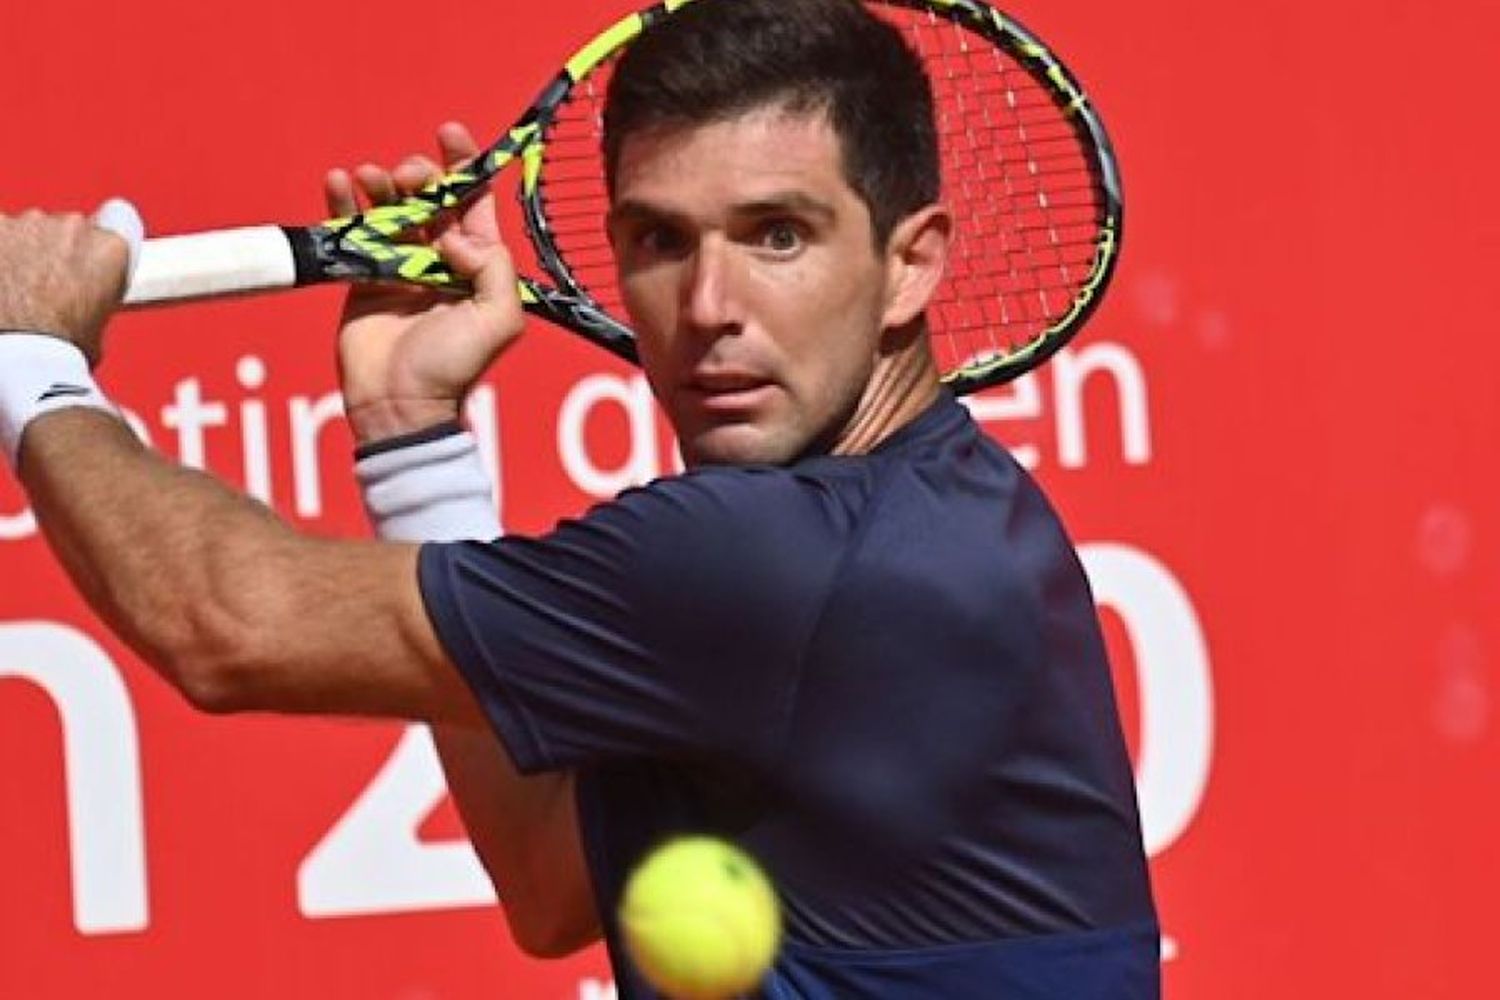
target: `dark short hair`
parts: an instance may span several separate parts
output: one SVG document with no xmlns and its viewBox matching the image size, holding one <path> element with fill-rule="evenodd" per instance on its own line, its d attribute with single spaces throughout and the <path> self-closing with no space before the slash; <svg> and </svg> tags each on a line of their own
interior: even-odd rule
<svg viewBox="0 0 1500 1000">
<path fill-rule="evenodd" d="M 606 177 L 612 193 L 620 151 L 627 136 L 642 130 L 700 125 L 726 120 L 762 106 L 780 105 L 793 112 L 824 112 L 841 144 L 843 177 L 870 210 L 877 249 L 883 247 L 897 221 L 939 198 L 940 171 L 931 86 L 919 60 L 896 28 L 874 15 L 860 0 L 696 0 L 646 33 L 620 58 L 610 85 L 602 120 Z"/>
</svg>

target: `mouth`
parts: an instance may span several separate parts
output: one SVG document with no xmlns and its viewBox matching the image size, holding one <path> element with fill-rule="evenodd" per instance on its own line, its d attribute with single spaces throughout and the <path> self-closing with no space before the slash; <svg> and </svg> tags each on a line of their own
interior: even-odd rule
<svg viewBox="0 0 1500 1000">
<path fill-rule="evenodd" d="M 743 371 L 714 370 L 695 372 L 684 386 L 686 394 L 705 410 L 724 413 L 753 409 L 763 404 L 776 389 L 775 383 L 765 376 Z"/>
</svg>

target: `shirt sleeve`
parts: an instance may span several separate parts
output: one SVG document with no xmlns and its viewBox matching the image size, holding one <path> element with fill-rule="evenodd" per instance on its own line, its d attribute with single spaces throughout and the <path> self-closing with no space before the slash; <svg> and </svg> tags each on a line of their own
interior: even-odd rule
<svg viewBox="0 0 1500 1000">
<path fill-rule="evenodd" d="M 774 752 L 783 735 L 803 656 L 856 518 L 833 491 L 783 470 L 705 469 L 632 490 L 539 538 L 506 537 L 491 543 L 428 544 L 420 553 L 419 572 L 424 602 L 441 641 L 469 684 L 522 772 L 566 768 L 612 758 L 712 754 L 748 761 Z"/>
</svg>

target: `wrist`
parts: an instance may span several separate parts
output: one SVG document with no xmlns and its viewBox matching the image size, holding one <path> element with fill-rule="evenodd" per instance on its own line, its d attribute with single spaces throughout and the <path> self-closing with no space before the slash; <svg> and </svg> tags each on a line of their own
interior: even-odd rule
<svg viewBox="0 0 1500 1000">
<path fill-rule="evenodd" d="M 452 422 L 431 429 L 430 433 L 389 440 L 390 447 L 357 454 L 355 472 L 368 517 L 379 539 L 406 542 L 492 540 L 501 534 L 492 484 L 482 463 L 475 438 Z"/>
<path fill-rule="evenodd" d="M 425 431 L 430 428 L 459 420 L 461 407 L 459 400 L 413 399 L 381 399 L 350 406 L 345 414 L 357 447 L 362 447 L 382 441 Z"/>
<path fill-rule="evenodd" d="M 448 420 L 413 432 L 403 433 L 357 444 L 354 450 L 356 462 L 389 452 L 411 449 L 435 441 L 455 435 L 466 434 L 465 427 L 457 420 Z"/>
<path fill-rule="evenodd" d="M 0 451 L 14 468 L 18 465 L 22 438 L 28 426 L 38 417 L 61 408 L 88 407 L 117 415 L 117 411 L 93 380 L 84 353 L 74 345 L 52 335 L 18 332 L 0 334 Z"/>
</svg>

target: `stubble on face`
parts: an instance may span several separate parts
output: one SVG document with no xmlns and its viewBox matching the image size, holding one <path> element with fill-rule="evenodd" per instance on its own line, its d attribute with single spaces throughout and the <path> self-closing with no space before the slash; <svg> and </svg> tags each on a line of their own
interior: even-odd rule
<svg viewBox="0 0 1500 1000">
<path fill-rule="evenodd" d="M 843 177 L 839 143 L 824 114 L 764 107 L 722 122 L 633 134 L 621 146 L 610 223 L 625 304 L 633 320 L 647 377 L 677 432 L 687 463 L 784 463 L 811 452 L 836 450 L 867 394 L 879 350 L 886 275 L 883 259 L 875 251 L 868 209 Z"/>
</svg>

